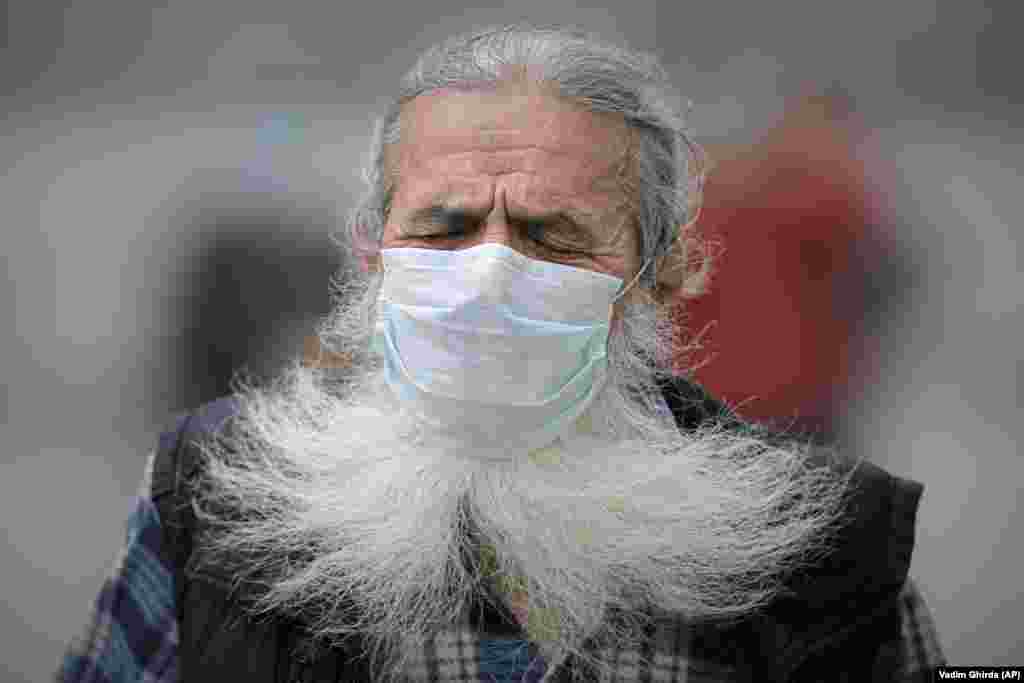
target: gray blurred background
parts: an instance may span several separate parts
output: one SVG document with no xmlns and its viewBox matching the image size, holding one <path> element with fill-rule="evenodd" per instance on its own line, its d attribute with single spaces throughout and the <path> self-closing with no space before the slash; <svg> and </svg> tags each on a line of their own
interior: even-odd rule
<svg viewBox="0 0 1024 683">
<path fill-rule="evenodd" d="M 925 483 L 912 570 L 930 603 L 948 656 L 953 664 L 1021 664 L 1023 657 L 1019 580 L 1024 534 L 1020 525 L 1022 344 L 1020 211 L 1024 94 L 1020 86 L 1019 3 L 940 2 L 936 0 L 695 3 L 641 0 L 605 7 L 555 0 L 523 0 L 512 9 L 467 7 L 457 2 L 294 3 L 184 0 L 159 8 L 148 2 L 8 0 L 0 76 L 0 246 L 5 264 L 0 292 L 0 515 L 6 528 L 0 552 L 0 678 L 8 682 L 46 680 L 56 668 L 65 642 L 81 627 L 123 537 L 123 526 L 156 434 L 174 414 L 226 391 L 224 367 L 269 374 L 329 310 L 328 279 L 343 262 L 328 239 L 360 189 L 358 173 L 374 115 L 419 50 L 451 33 L 486 24 L 521 20 L 574 23 L 659 54 L 694 107 L 690 119 L 702 143 L 743 146 L 778 119 L 788 100 L 809 89 L 840 86 L 869 130 L 862 152 L 888 165 L 883 195 L 918 272 L 899 306 L 875 331 L 882 348 L 880 376 L 847 412 L 851 443 L 887 468 Z"/>
</svg>

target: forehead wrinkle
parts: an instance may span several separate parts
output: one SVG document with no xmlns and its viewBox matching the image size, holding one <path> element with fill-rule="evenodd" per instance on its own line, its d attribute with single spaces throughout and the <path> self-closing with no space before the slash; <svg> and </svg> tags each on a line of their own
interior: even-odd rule
<svg viewBox="0 0 1024 683">
<path fill-rule="evenodd" d="M 553 207 L 562 208 L 588 218 L 602 221 L 610 215 L 618 213 L 627 208 L 631 208 L 632 204 L 622 191 L 618 184 L 612 178 L 594 179 L 584 187 L 591 192 L 586 193 L 553 189 L 550 185 L 538 184 L 524 186 L 522 195 L 523 203 L 530 207 Z"/>
<path fill-rule="evenodd" d="M 420 147 L 433 141 L 436 147 L 443 147 L 445 141 L 458 145 L 466 143 L 465 135 L 475 133 L 497 149 L 504 148 L 508 139 L 515 148 L 515 138 L 530 139 L 530 144 L 556 154 L 562 150 L 589 152 L 608 150 L 594 145 L 593 139 L 610 137 L 615 140 L 614 147 L 629 147 L 631 129 L 620 114 L 588 111 L 578 104 L 557 96 L 546 95 L 508 98 L 478 92 L 454 93 L 445 89 L 423 94 L 406 103 L 398 115 L 403 133 L 398 144 L 403 147 Z M 616 148 L 601 156 L 618 157 Z M 421 138 L 419 134 L 427 130 L 430 134 Z M 567 116 L 573 122 L 568 126 Z"/>
<path fill-rule="evenodd" d="M 489 188 L 481 188 L 479 180 L 440 177 L 436 182 L 427 184 L 415 183 L 413 188 L 408 190 L 407 203 L 412 207 L 421 207 L 431 205 L 442 205 L 448 208 L 471 208 L 488 206 L 492 201 L 492 193 Z"/>
<path fill-rule="evenodd" d="M 509 202 L 532 212 L 543 213 L 559 210 L 585 217 L 588 223 L 602 220 L 605 215 L 618 211 L 629 203 L 614 177 L 598 178 L 571 178 L 559 177 L 560 187 L 546 180 L 543 175 L 517 171 L 507 174 L 501 181 L 495 176 L 454 175 L 449 173 L 412 174 L 406 178 L 409 182 L 405 183 L 405 203 L 411 206 L 440 203 L 453 208 L 486 209 L 493 204 L 495 191 L 501 186 Z"/>
<path fill-rule="evenodd" d="M 466 141 L 449 144 L 433 142 L 426 150 L 410 147 L 403 152 L 400 167 L 403 172 L 435 177 L 440 175 L 471 177 L 475 175 L 495 176 L 516 173 L 554 176 L 559 182 L 570 183 L 578 182 L 584 187 L 600 188 L 603 183 L 615 180 L 621 173 L 622 159 L 595 158 L 576 150 L 532 144 L 503 144 L 466 147 Z"/>
</svg>

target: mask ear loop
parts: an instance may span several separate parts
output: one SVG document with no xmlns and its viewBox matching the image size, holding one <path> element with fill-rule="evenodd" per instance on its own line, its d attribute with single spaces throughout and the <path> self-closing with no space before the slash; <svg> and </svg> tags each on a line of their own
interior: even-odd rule
<svg viewBox="0 0 1024 683">
<path fill-rule="evenodd" d="M 685 224 L 680 231 L 677 237 L 673 241 L 666 252 L 671 250 L 682 239 L 683 235 L 695 225 L 700 217 L 703 207 L 698 205 L 696 216 Z M 653 262 L 654 258 L 647 260 L 627 286 L 620 292 L 615 297 L 612 302 L 613 305 L 628 292 L 628 290 L 634 286 L 648 266 Z"/>
<path fill-rule="evenodd" d="M 623 297 L 633 285 L 637 282 L 652 260 L 653 259 L 649 259 L 638 272 L 634 278 L 630 282 L 622 291 L 618 293 L 609 305 L 608 320 L 612 320 L 614 313 L 614 304 Z"/>
<path fill-rule="evenodd" d="M 612 302 L 612 305 L 625 295 L 628 291 L 639 279 L 648 266 L 654 259 L 648 259 L 632 280 L 630 282 L 621 292 L 616 295 Z"/>
</svg>

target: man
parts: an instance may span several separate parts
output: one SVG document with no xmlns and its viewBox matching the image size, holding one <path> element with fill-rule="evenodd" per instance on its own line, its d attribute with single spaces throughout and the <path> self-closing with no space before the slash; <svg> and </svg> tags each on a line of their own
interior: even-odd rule
<svg viewBox="0 0 1024 683">
<path fill-rule="evenodd" d="M 420 681 L 913 679 L 941 659 L 915 594 L 907 578 L 919 486 L 742 423 L 694 385 L 666 370 L 679 347 L 669 310 L 675 297 L 696 293 L 707 268 L 688 232 L 688 209 L 699 181 L 688 136 L 670 98 L 667 78 L 653 60 L 575 33 L 515 27 L 455 38 L 425 53 L 375 132 L 367 195 L 350 220 L 351 246 L 367 265 L 366 277 L 340 283 L 336 308 L 319 335 L 324 348 L 346 362 L 331 370 L 296 364 L 269 388 L 242 382 L 237 395 L 204 407 L 162 436 L 118 574 L 101 594 L 94 627 L 65 659 L 64 680 Z"/>
</svg>

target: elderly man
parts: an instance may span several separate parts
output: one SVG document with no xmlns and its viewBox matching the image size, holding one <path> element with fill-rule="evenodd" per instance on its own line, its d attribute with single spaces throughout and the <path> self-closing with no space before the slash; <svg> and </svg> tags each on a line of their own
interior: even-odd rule
<svg viewBox="0 0 1024 683">
<path fill-rule="evenodd" d="M 907 577 L 920 485 L 742 422 L 692 383 L 668 370 L 679 350 L 671 302 L 699 291 L 707 264 L 688 229 L 700 172 L 665 76 L 654 60 L 573 32 L 514 27 L 460 36 L 426 52 L 411 71 L 373 139 L 368 194 L 353 213 L 346 247 L 363 258 L 365 277 L 338 283 L 337 306 L 319 334 L 322 347 L 347 361 L 334 369 L 295 363 L 270 387 L 240 381 L 237 393 L 182 418 L 159 440 L 116 574 L 101 592 L 93 626 L 68 652 L 61 675 L 67 681 L 551 681 L 926 680 L 941 658 L 925 610 Z"/>
</svg>

